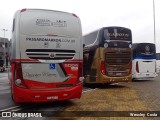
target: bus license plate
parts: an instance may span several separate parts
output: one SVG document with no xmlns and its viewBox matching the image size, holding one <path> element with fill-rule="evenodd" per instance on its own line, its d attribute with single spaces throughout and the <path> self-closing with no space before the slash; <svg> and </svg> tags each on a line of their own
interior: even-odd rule
<svg viewBox="0 0 160 120">
<path fill-rule="evenodd" d="M 47 96 L 47 100 L 58 100 L 58 96 Z"/>
<path fill-rule="evenodd" d="M 116 75 L 122 75 L 122 73 L 116 73 Z"/>
</svg>

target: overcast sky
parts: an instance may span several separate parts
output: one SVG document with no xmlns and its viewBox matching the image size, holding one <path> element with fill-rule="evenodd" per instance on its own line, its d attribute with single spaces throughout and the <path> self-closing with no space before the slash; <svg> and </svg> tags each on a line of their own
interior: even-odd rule
<svg viewBox="0 0 160 120">
<path fill-rule="evenodd" d="M 3 0 L 2 2 L 1 0 L 0 15 L 0 37 L 4 37 L 4 33 L 1 29 L 6 29 L 9 31 L 5 32 L 5 37 L 10 38 L 11 36 L 12 21 L 15 11 L 17 10 L 25 8 L 30 8 L 47 9 L 63 11 L 77 14 L 80 17 L 82 26 L 83 34 L 85 34 L 101 27 L 110 26 L 118 26 L 127 27 L 131 29 L 132 30 L 133 38 L 133 43 L 138 42 L 138 43 L 143 42 L 149 42 L 154 43 L 154 28 L 153 7 L 153 0 Z M 158 43 L 160 39 L 160 21 L 160 8 L 160 0 L 155 0 L 155 4 L 156 28 L 156 42 L 157 52 L 160 52 L 160 43 Z"/>
</svg>

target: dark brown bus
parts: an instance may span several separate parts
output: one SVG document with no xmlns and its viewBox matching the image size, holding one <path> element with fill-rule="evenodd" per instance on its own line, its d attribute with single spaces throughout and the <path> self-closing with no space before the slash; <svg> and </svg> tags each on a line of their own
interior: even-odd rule
<svg viewBox="0 0 160 120">
<path fill-rule="evenodd" d="M 114 27 L 104 27 L 83 36 L 84 42 L 85 40 L 84 53 L 84 67 L 85 83 L 107 83 L 126 82 L 131 81 L 132 77 L 132 49 L 131 51 L 132 43 L 132 34 L 130 29 L 122 27 L 118 27 L 116 26 Z"/>
</svg>

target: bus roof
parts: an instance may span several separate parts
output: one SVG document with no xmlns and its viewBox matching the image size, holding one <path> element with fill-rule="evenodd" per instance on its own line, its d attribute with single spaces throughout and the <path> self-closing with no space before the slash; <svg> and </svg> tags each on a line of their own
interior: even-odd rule
<svg viewBox="0 0 160 120">
<path fill-rule="evenodd" d="M 58 12 L 66 14 L 71 14 L 76 17 L 79 17 L 73 13 L 66 12 L 62 11 L 55 10 L 45 9 L 35 9 L 23 8 L 25 9 L 17 10 L 21 12 L 30 11 L 45 11 Z"/>
<path fill-rule="evenodd" d="M 101 30 L 109 28 L 121 28 L 125 29 L 130 30 L 129 28 L 118 26 L 109 26 L 107 27 L 102 27 L 98 29 L 96 29 L 82 36 L 85 36 L 90 34 L 90 33 Z"/>
</svg>

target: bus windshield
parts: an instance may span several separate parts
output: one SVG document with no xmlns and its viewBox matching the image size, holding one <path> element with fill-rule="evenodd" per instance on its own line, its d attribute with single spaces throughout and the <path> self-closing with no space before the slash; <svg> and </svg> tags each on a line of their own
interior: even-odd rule
<svg viewBox="0 0 160 120">
<path fill-rule="evenodd" d="M 143 43 L 142 45 L 141 43 L 134 46 L 133 44 L 133 47 L 134 53 L 138 54 L 147 55 L 151 55 L 155 54 L 155 45 L 153 44 Z"/>
<path fill-rule="evenodd" d="M 133 50 L 133 57 L 137 57 L 135 58 L 140 57 L 148 57 L 146 56 L 153 58 L 154 57 L 155 59 L 156 55 L 155 56 L 156 53 L 155 48 L 155 44 L 147 43 L 136 43 L 138 44 L 133 44 L 132 48 Z"/>
<path fill-rule="evenodd" d="M 107 40 L 120 40 L 131 41 L 131 31 L 127 29 L 119 28 L 107 28 L 105 29 L 104 30 L 104 39 Z"/>
<path fill-rule="evenodd" d="M 132 38 L 131 32 L 130 30 L 122 28 L 116 28 L 112 27 L 110 28 L 105 28 L 103 31 L 103 36 L 102 40 L 103 39 L 102 41 L 104 42 L 104 47 L 115 48 L 131 48 L 132 40 L 131 36 Z"/>
</svg>

